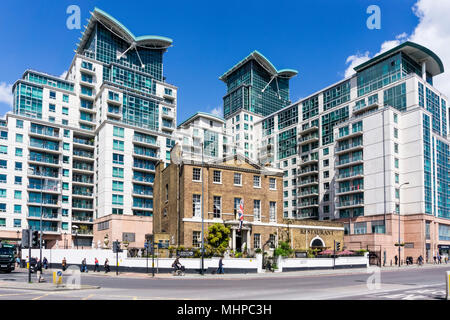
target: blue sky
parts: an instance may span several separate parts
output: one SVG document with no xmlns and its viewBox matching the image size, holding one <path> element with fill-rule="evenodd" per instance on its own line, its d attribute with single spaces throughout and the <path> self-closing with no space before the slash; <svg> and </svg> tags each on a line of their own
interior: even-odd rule
<svg viewBox="0 0 450 320">
<path fill-rule="evenodd" d="M 410 34 L 420 21 L 412 10 L 415 0 L 382 0 L 250 1 L 113 1 L 49 1 L 4 1 L 0 2 L 0 83 L 4 88 L 21 77 L 25 69 L 29 68 L 59 76 L 70 66 L 81 31 L 66 29 L 67 7 L 73 4 L 80 6 L 83 26 L 95 6 L 112 15 L 137 36 L 149 34 L 165 36 L 174 39 L 173 46 L 165 53 L 164 72 L 168 82 L 178 86 L 178 123 L 197 111 L 209 112 L 215 108 L 222 106 L 222 98 L 226 91 L 225 85 L 217 78 L 253 50 L 261 51 L 277 68 L 292 68 L 299 71 L 298 76 L 291 80 L 291 100 L 295 101 L 343 78 L 347 67 L 346 61 L 349 56 L 366 52 L 373 54 L 379 51 L 382 44 L 405 32 Z M 367 6 L 377 4 L 381 9 L 381 30 L 369 30 L 366 26 Z M 11 108 L 0 98 L 0 114 L 7 112 Z"/>
</svg>

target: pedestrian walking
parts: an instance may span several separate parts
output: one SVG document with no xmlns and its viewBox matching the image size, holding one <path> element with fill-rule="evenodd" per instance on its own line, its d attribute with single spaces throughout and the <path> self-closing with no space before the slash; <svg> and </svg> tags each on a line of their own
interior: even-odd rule
<svg viewBox="0 0 450 320">
<path fill-rule="evenodd" d="M 39 283 L 43 280 L 42 273 L 42 264 L 41 260 L 37 258 L 36 260 L 37 260 L 36 266 L 37 282 Z"/>
<path fill-rule="evenodd" d="M 224 274 L 223 263 L 223 259 L 222 256 L 219 260 L 217 272 L 217 274 Z"/>
<path fill-rule="evenodd" d="M 106 258 L 104 265 L 105 270 L 105 274 L 106 273 L 110 272 L 109 260 Z"/>
<path fill-rule="evenodd" d="M 16 257 L 16 260 L 17 268 L 21 267 L 20 266 L 20 258 L 18 257 Z"/>
<path fill-rule="evenodd" d="M 438 252 L 437 256 L 438 264 L 441 264 L 441 260 L 442 258 L 440 254 Z"/>
<path fill-rule="evenodd" d="M 44 257 L 43 262 L 42 261 L 44 269 L 46 269 L 47 271 L 48 267 L 48 261 L 46 257 Z"/>
<path fill-rule="evenodd" d="M 418 258 L 418 264 L 419 266 L 423 264 L 423 258 L 421 254 Z"/>
<path fill-rule="evenodd" d="M 86 273 L 88 272 L 86 259 L 85 257 L 82 261 L 82 265 L 81 272 L 86 272 Z"/>
<path fill-rule="evenodd" d="M 395 264 L 396 266 L 398 262 L 398 258 L 396 254 L 395 259 Z"/>
<path fill-rule="evenodd" d="M 98 259 L 96 257 L 95 259 L 95 263 L 94 261 L 95 265 L 94 268 L 94 272 L 100 272 L 99 263 Z"/>
<path fill-rule="evenodd" d="M 437 262 L 437 258 L 436 255 L 433 256 L 434 264 L 438 263 Z"/>
<path fill-rule="evenodd" d="M 65 271 L 67 267 L 67 264 L 65 256 L 62 261 L 62 270 Z"/>
</svg>

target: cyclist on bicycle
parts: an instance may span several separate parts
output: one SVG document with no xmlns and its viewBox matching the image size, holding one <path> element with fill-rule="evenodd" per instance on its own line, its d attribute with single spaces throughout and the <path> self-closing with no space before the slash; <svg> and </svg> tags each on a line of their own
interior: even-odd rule
<svg viewBox="0 0 450 320">
<path fill-rule="evenodd" d="M 174 269 L 175 274 L 177 271 L 182 269 L 182 266 L 180 262 L 179 261 L 179 257 L 177 257 L 173 263 L 172 266 Z"/>
</svg>

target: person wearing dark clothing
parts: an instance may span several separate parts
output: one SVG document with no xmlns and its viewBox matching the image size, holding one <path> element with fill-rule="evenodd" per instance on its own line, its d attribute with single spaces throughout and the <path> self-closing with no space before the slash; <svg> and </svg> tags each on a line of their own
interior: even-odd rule
<svg viewBox="0 0 450 320">
<path fill-rule="evenodd" d="M 42 279 L 43 281 L 42 274 L 42 263 L 40 259 L 35 259 L 37 260 L 36 267 L 37 279 L 38 283 L 40 283 Z"/>
<path fill-rule="evenodd" d="M 98 259 L 96 257 L 95 260 L 94 272 L 100 272 L 99 263 Z"/>
<path fill-rule="evenodd" d="M 106 273 L 110 272 L 109 260 L 106 258 L 104 265 L 105 270 L 105 274 Z"/>
<path fill-rule="evenodd" d="M 67 264 L 65 256 L 62 261 L 62 270 L 65 271 L 67 267 Z"/>
<path fill-rule="evenodd" d="M 398 262 L 398 258 L 396 254 L 395 259 L 395 264 L 396 266 Z"/>
<path fill-rule="evenodd" d="M 87 266 L 86 259 L 85 257 L 82 261 L 82 263 L 81 272 L 85 272 L 87 273 L 88 271 Z"/>
<path fill-rule="evenodd" d="M 423 264 L 423 257 L 420 255 L 418 258 L 418 264 L 419 266 Z"/>
<path fill-rule="evenodd" d="M 217 270 L 217 274 L 224 274 L 223 263 L 223 261 L 222 256 L 219 260 L 219 266 Z"/>
<path fill-rule="evenodd" d="M 48 261 L 46 257 L 44 257 L 43 261 L 43 265 L 44 269 L 48 269 Z"/>
<path fill-rule="evenodd" d="M 434 264 L 436 264 L 437 259 L 436 255 L 433 256 Z"/>
</svg>

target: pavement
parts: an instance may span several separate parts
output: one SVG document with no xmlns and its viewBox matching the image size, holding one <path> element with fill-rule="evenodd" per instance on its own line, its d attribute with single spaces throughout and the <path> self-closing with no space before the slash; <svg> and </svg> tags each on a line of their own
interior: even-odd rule
<svg viewBox="0 0 450 320">
<path fill-rule="evenodd" d="M 446 291 L 445 282 L 445 272 L 450 270 L 450 265 L 439 265 L 409 266 L 360 269 L 316 270 L 280 273 L 207 275 L 190 274 L 180 277 L 176 277 L 166 274 L 155 274 L 155 278 L 148 274 L 122 273 L 117 276 L 115 273 L 81 273 L 80 284 L 85 287 L 81 290 L 45 290 L 46 283 L 36 289 L 27 288 L 22 285 L 28 281 L 26 270 L 18 270 L 8 274 L 0 274 L 0 300 L 149 300 L 227 300 L 231 299 L 258 300 L 415 300 L 440 300 L 445 298 Z M 47 269 L 44 273 L 44 278 L 51 281 L 52 273 Z M 4 287 L 5 281 L 9 286 Z M 32 280 L 36 280 L 34 273 Z"/>
</svg>

